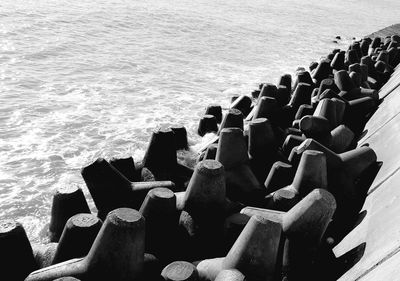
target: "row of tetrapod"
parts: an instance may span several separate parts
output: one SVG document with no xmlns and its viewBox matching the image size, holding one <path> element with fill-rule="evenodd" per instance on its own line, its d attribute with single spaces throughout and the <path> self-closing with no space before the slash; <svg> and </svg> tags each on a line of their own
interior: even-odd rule
<svg viewBox="0 0 400 281">
<path fill-rule="evenodd" d="M 215 135 L 200 153 L 194 169 L 178 162 L 176 150 L 188 148 L 186 129 L 181 126 L 157 130 L 153 134 L 142 162 L 135 163 L 131 157 L 122 159 L 99 159 L 82 169 L 81 173 L 98 211 L 97 215 L 91 213 L 81 188 L 74 186 L 59 188 L 54 195 L 48 234 L 51 243 L 32 247 L 21 224 L 11 219 L 3 219 L 0 223 L 0 269 L 7 280 L 126 280 L 254 281 L 281 280 L 335 280 L 344 268 L 332 254 L 332 248 L 349 231 L 356 220 L 371 183 L 378 170 L 376 153 L 369 146 L 357 146 L 366 122 L 380 104 L 378 90 L 387 82 L 400 60 L 400 37 L 366 38 L 353 42 L 346 51 L 336 49 L 318 62 L 311 63 L 308 70 L 299 67 L 292 82 L 292 75 L 284 74 L 277 84 L 264 83 L 249 95 L 236 96 L 225 113 L 219 105 L 209 105 L 199 122 L 198 133 L 202 136 L 208 133 Z"/>
</svg>

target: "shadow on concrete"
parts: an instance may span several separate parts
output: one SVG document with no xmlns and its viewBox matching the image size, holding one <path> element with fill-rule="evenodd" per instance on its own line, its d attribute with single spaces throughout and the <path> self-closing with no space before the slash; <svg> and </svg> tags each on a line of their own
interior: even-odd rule
<svg viewBox="0 0 400 281">
<path fill-rule="evenodd" d="M 341 256 L 336 259 L 336 266 L 335 264 L 336 270 L 335 274 L 336 276 L 336 280 L 350 269 L 357 263 L 360 261 L 363 256 L 365 252 L 366 246 L 366 242 L 363 242 L 348 252 Z"/>
<path fill-rule="evenodd" d="M 319 280 L 329 281 L 333 281 L 339 278 L 344 274 L 351 268 L 361 260 L 365 252 L 366 247 L 366 243 L 364 242 L 360 244 L 346 253 L 339 257 L 335 257 L 335 256 L 330 245 L 324 241 L 322 246 L 321 246 L 318 258 L 314 266 L 314 269 L 312 273 L 312 277 L 310 280 L 321 281 Z"/>
<path fill-rule="evenodd" d="M 376 162 L 365 170 L 355 183 L 355 185 L 357 192 L 357 197 L 353 199 L 351 209 L 346 210 L 346 216 L 342 216 L 337 220 L 332 222 L 329 226 L 322 241 L 314 269 L 315 279 L 313 275 L 312 280 L 325 280 L 330 281 L 336 280 L 361 260 L 364 254 L 366 247 L 365 241 L 346 253 L 339 257 L 336 258 L 332 250 L 344 237 L 356 227 L 361 224 L 368 214 L 367 210 L 362 210 L 362 208 L 368 195 L 368 192 L 375 178 L 382 166 L 383 162 Z"/>
<path fill-rule="evenodd" d="M 357 201 L 355 201 L 355 209 L 360 211 L 349 226 L 348 232 L 350 232 L 360 224 L 364 220 L 367 215 L 367 210 L 361 210 L 364 204 L 369 192 L 370 188 L 376 177 L 383 164 L 383 161 L 377 161 L 368 168 L 360 177 L 356 183 L 357 193 L 358 191 L 359 196 Z"/>
<path fill-rule="evenodd" d="M 355 182 L 356 196 L 351 199 L 351 203 L 347 209 L 336 217 L 329 227 L 327 231 L 327 237 L 333 237 L 336 243 L 340 241 L 359 224 L 360 224 L 367 214 L 367 211 L 361 211 L 367 197 L 370 188 L 373 182 L 382 166 L 383 162 L 376 162 L 366 169 Z"/>
<path fill-rule="evenodd" d="M 365 137 L 368 133 L 368 129 L 365 129 L 357 138 L 357 142 Z"/>
<path fill-rule="evenodd" d="M 356 222 L 355 223 L 350 231 L 351 231 L 357 227 L 357 226 L 361 224 L 361 223 L 365 218 L 367 214 L 367 210 L 364 210 L 360 212 Z"/>
</svg>

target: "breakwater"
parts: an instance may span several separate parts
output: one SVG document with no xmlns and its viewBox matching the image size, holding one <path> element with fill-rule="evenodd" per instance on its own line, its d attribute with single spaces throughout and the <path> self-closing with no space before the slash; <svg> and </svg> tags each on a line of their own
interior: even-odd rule
<svg viewBox="0 0 400 281">
<path fill-rule="evenodd" d="M 51 195 L 60 186 L 75 184 L 82 187 L 91 210 L 96 210 L 79 171 L 99 157 L 107 158 L 133 156 L 134 160 L 142 159 L 152 132 L 159 125 L 184 124 L 188 132 L 189 146 L 198 143 L 200 138 L 194 133 L 205 106 L 213 102 L 228 108 L 231 94 L 248 94 L 262 82 L 276 83 L 282 73 L 293 74 L 298 66 L 306 66 L 335 48 L 345 49 L 355 35 L 359 39 L 364 35 L 397 21 L 400 2 L 392 0 L 382 3 L 370 0 L 325 2 L 310 0 L 300 3 L 294 0 L 287 0 L 274 3 L 258 0 L 246 3 L 240 0 L 211 2 L 207 0 L 193 1 L 183 0 L 173 7 L 168 0 L 151 0 L 144 2 L 117 0 L 113 1 L 95 0 L 82 2 L 61 0 L 53 1 L 40 0 L 29 2 L 18 0 L 3 0 L 0 51 L 0 97 L 0 119 L 3 123 L 0 141 L 2 150 L 0 172 L 1 189 L 0 204 L 0 217 L 14 217 L 23 224 L 31 242 L 46 242 L 46 237 L 40 230 L 50 221 Z"/>
<path fill-rule="evenodd" d="M 353 256 L 332 256 L 340 247 L 346 255 L 343 244 L 347 238 L 349 246 L 355 242 L 350 237 L 361 218 L 371 214 L 359 213 L 367 199 L 381 189 L 387 179 L 396 173 L 397 167 L 389 157 L 382 163 L 377 162 L 377 152 L 384 147 L 381 132 L 397 115 L 376 114 L 388 98 L 381 100 L 396 87 L 396 81 L 388 81 L 400 59 L 397 45 L 400 40 L 395 36 L 391 38 L 364 39 L 351 45 L 347 51 L 334 50 L 319 62 L 312 63 L 309 69 L 298 69 L 295 77 L 283 75 L 278 85 L 264 83 L 251 94 L 235 97 L 230 109 L 222 114 L 222 109 L 217 106 L 209 106 L 199 124 L 199 134 L 211 132 L 216 136 L 200 153 L 197 165 L 194 170 L 177 161 L 176 150 L 185 148 L 187 144 L 185 131 L 182 127 L 162 129 L 154 132 L 143 160 L 135 163 L 132 158 L 107 160 L 99 159 L 82 169 L 82 175 L 98 210 L 98 215 L 89 214 L 85 197 L 79 188 L 60 188 L 54 196 L 49 234 L 54 243 L 32 249 L 21 225 L 9 220 L 1 222 L 2 244 L 6 258 L 2 272 L 12 280 L 22 280 L 29 274 L 26 280 L 50 280 L 70 276 L 83 280 L 221 280 L 296 280 L 312 279 L 335 280 L 353 272 L 349 268 L 350 263 L 371 255 L 360 255 L 374 240 L 362 243 Z M 397 253 L 395 247 L 376 259 L 387 260 Z M 358 277 L 366 276 L 374 267 L 370 270 L 361 271 Z M 83 250 L 78 253 L 66 253 L 71 249 Z M 20 271 L 10 270 L 19 263 Z"/>
</svg>

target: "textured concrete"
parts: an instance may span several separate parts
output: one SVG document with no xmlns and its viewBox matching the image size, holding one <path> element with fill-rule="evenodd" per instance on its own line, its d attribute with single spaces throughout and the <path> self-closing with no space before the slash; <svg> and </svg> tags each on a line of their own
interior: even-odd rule
<svg viewBox="0 0 400 281">
<path fill-rule="evenodd" d="M 388 82 L 380 91 L 380 98 L 384 98 L 378 109 L 366 125 L 364 134 L 358 145 L 368 145 L 375 150 L 381 166 L 368 192 L 368 196 L 360 214 L 360 222 L 334 249 L 335 256 L 340 257 L 351 252 L 355 253 L 350 261 L 349 269 L 338 280 L 399 280 L 400 268 L 400 165 L 400 139 L 399 135 L 400 129 L 400 69 L 399 66 Z M 378 36 L 385 36 L 379 32 Z"/>
<path fill-rule="evenodd" d="M 379 93 L 380 99 L 384 99 L 375 113 L 371 118 L 367 124 L 365 128 L 366 133 L 361 140 L 360 143 L 364 143 L 368 142 L 367 140 L 390 121 L 396 117 L 400 112 L 400 100 L 398 96 L 400 92 L 400 72 L 398 67 L 397 71 L 393 74 L 391 78 L 381 89 Z"/>
</svg>

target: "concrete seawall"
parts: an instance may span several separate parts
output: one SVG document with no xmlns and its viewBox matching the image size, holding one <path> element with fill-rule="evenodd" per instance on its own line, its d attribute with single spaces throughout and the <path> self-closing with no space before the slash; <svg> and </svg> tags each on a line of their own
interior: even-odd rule
<svg viewBox="0 0 400 281">
<path fill-rule="evenodd" d="M 400 34 L 400 23 L 398 24 L 396 24 L 389 26 L 377 31 L 370 34 L 367 36 L 372 38 L 375 37 L 384 37 L 393 35 L 398 34 L 396 35 Z"/>
<path fill-rule="evenodd" d="M 397 67 L 390 79 L 382 88 L 379 93 L 382 102 L 375 113 L 368 122 L 365 128 L 363 137 L 359 140 L 359 146 L 368 145 L 375 150 L 379 164 L 379 170 L 368 191 L 368 195 L 362 208 L 357 226 L 334 248 L 335 257 L 349 257 L 346 260 L 348 269 L 338 280 L 399 280 L 400 270 L 400 149 L 400 67 Z M 400 33 L 400 23 L 371 34 L 370 37 L 391 35 Z"/>
</svg>

